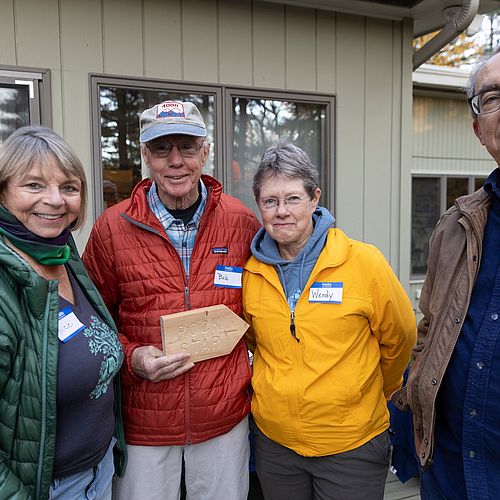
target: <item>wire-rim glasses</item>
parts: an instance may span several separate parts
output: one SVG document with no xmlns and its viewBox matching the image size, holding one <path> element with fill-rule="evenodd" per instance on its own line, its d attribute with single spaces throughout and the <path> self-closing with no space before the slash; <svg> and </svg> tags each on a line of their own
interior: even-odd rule
<svg viewBox="0 0 500 500">
<path fill-rule="evenodd" d="M 272 197 L 259 199 L 258 203 L 260 208 L 263 210 L 276 210 L 282 201 L 286 208 L 292 209 L 300 204 L 307 199 L 310 199 L 306 196 L 291 195 L 281 199 Z"/>
<path fill-rule="evenodd" d="M 188 158 L 194 157 L 198 154 L 204 143 L 205 142 L 200 143 L 193 141 L 186 140 L 181 142 L 171 143 L 166 141 L 150 142 L 146 143 L 146 146 L 156 158 L 165 158 L 169 156 L 173 148 L 176 147 L 179 152 L 183 157 Z"/>
<path fill-rule="evenodd" d="M 477 115 L 487 114 L 492 113 L 500 109 L 500 89 L 489 90 L 483 91 L 479 93 L 468 99 L 468 102 L 473 112 Z"/>
</svg>

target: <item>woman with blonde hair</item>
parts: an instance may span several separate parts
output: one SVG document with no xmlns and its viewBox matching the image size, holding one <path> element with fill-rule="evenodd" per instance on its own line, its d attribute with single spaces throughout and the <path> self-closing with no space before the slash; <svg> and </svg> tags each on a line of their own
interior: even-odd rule
<svg viewBox="0 0 500 500">
<path fill-rule="evenodd" d="M 111 481 L 115 470 L 113 455 L 115 450 L 118 473 L 123 465 L 124 442 L 119 407 L 118 373 L 124 357 L 115 326 L 99 294 L 89 279 L 70 233 L 83 225 L 87 203 L 87 183 L 82 165 L 67 143 L 52 130 L 44 127 L 24 127 L 15 131 L 0 147 L 0 499 L 47 499 L 111 498 Z"/>
</svg>

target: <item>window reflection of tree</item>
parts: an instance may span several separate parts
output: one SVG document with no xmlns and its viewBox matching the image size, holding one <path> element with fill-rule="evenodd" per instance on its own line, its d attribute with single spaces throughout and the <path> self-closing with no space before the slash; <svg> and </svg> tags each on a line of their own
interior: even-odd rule
<svg viewBox="0 0 500 500">
<path fill-rule="evenodd" d="M 0 89 L 0 144 L 15 130 L 30 123 L 29 106 L 29 91 L 27 86 L 20 86 L 5 84 L 1 84 Z"/>
<path fill-rule="evenodd" d="M 412 227 L 411 250 L 411 266 L 412 274 L 417 275 L 423 275 L 426 271 L 428 252 L 428 242 L 434 227 L 440 215 L 440 201 L 439 197 L 440 189 L 440 178 L 421 178 L 415 177 L 412 182 Z"/>
<path fill-rule="evenodd" d="M 325 140 L 326 106 L 314 103 L 296 102 L 267 99 L 259 99 L 243 97 L 234 97 L 233 102 L 233 117 L 234 133 L 233 146 L 232 183 L 233 193 L 249 206 L 256 209 L 251 190 L 252 180 L 263 152 L 271 145 L 281 140 L 293 142 L 307 152 L 320 171 L 325 170 L 324 159 L 326 155 L 324 150 Z"/>
<path fill-rule="evenodd" d="M 139 135 L 139 120 L 141 112 L 166 99 L 190 101 L 196 104 L 203 116 L 207 125 L 209 141 L 213 141 L 214 123 L 213 96 L 155 90 L 100 86 L 101 147 L 103 178 L 116 184 L 118 189 L 118 197 L 121 201 L 129 196 L 133 188 L 141 179 L 141 161 Z M 205 170 L 211 173 L 214 169 L 214 154 L 212 150 Z"/>
</svg>

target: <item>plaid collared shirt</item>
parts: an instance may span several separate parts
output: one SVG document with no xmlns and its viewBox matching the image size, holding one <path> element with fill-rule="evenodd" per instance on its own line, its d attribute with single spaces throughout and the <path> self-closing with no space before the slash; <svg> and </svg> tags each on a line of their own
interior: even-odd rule
<svg viewBox="0 0 500 500">
<path fill-rule="evenodd" d="M 207 195 L 207 190 L 200 178 L 201 192 L 202 199 L 191 221 L 185 226 L 182 220 L 175 219 L 165 207 L 158 196 L 155 182 L 153 182 L 148 194 L 148 204 L 152 211 L 164 228 L 168 237 L 181 258 L 187 278 L 189 276 L 190 260 L 192 253 L 198 228 L 206 205 Z"/>
</svg>

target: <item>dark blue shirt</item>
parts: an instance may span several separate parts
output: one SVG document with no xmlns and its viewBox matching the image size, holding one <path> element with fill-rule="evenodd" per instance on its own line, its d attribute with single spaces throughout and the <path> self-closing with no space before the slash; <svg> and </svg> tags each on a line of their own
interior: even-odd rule
<svg viewBox="0 0 500 500">
<path fill-rule="evenodd" d="M 469 498 L 475 500 L 497 498 L 500 491 L 500 344 L 499 340 L 500 334 L 500 171 L 496 168 L 489 177 L 484 186 L 492 201 L 484 233 L 482 254 L 479 272 L 465 320 L 441 386 L 436 403 L 435 449 L 434 462 L 429 471 L 448 500 Z"/>
<path fill-rule="evenodd" d="M 75 305 L 60 296 L 59 300 L 61 313 L 75 314 L 81 326 L 73 336 L 68 336 L 66 341 L 59 340 L 57 392 L 57 415 L 56 446 L 54 462 L 53 477 L 58 478 L 77 473 L 97 465 L 106 452 L 112 437 L 115 424 L 113 378 L 117 375 L 123 360 L 123 350 L 117 335 L 100 317 L 87 299 L 83 291 L 69 269 L 68 273 L 75 296 Z"/>
</svg>

